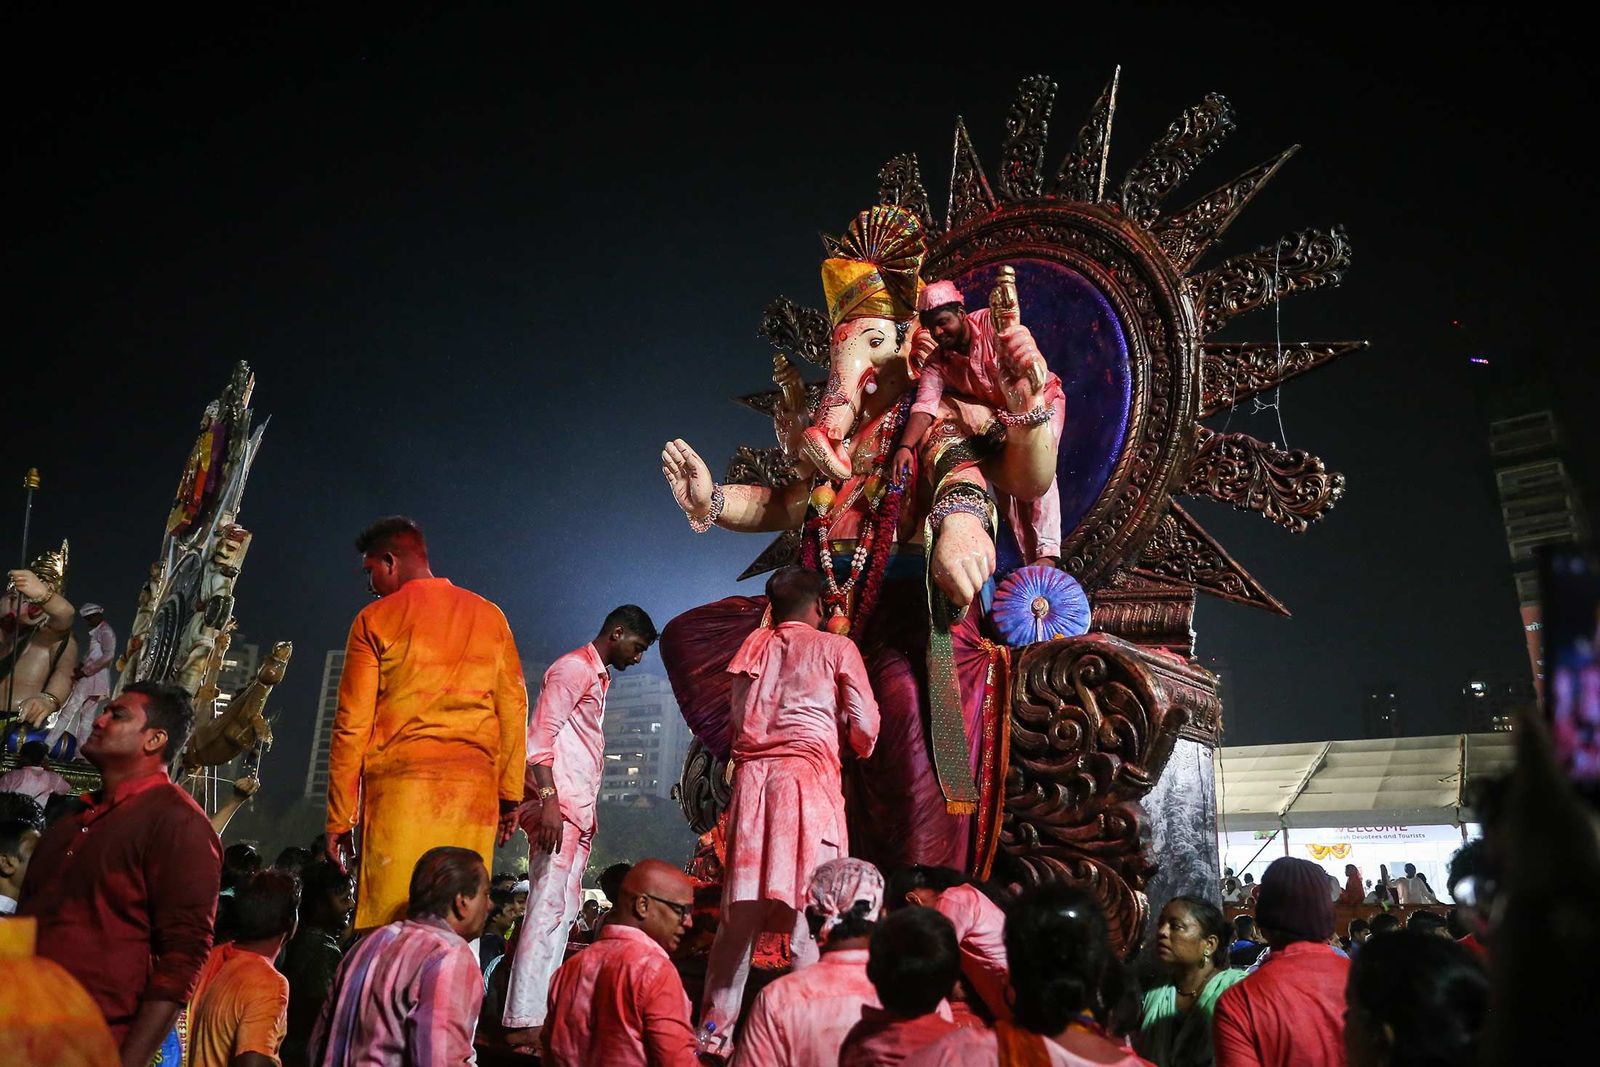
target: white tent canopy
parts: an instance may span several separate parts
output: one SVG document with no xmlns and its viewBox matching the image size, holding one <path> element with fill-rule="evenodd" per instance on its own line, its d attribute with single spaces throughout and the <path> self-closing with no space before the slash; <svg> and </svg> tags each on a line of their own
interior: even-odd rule
<svg viewBox="0 0 1600 1067">
<path fill-rule="evenodd" d="M 1514 742 L 1508 733 L 1478 734 L 1217 748 L 1213 755 L 1222 831 L 1272 830 L 1281 827 L 1336 827 L 1353 825 L 1462 825 L 1476 820 L 1468 804 L 1474 779 L 1505 774 L 1513 764 Z"/>
</svg>

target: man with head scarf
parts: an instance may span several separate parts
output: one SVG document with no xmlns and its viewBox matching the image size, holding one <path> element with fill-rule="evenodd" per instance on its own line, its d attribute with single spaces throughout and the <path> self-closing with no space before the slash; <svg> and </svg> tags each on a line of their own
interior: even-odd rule
<svg viewBox="0 0 1600 1067">
<path fill-rule="evenodd" d="M 784 1064 L 794 1067 L 831 1067 L 838 1064 L 842 1045 L 851 1028 L 861 1019 L 863 1007 L 882 1007 L 867 971 L 870 936 L 883 908 L 884 878 L 874 866 L 859 859 L 841 858 L 819 865 L 810 878 L 804 915 L 822 953 L 817 964 L 773 981 L 757 996 L 740 1035 L 733 1066 Z"/>
<path fill-rule="evenodd" d="M 77 610 L 88 629 L 88 649 L 72 675 L 73 682 L 69 697 L 46 738 L 46 743 L 53 747 L 63 735 L 73 736 L 76 746 L 81 746 L 88 736 L 101 701 L 110 694 L 112 686 L 112 666 L 116 658 L 117 636 L 104 617 L 104 609 L 96 603 L 87 603 Z"/>
<path fill-rule="evenodd" d="M 727 670 L 732 674 L 733 792 L 727 823 L 727 842 L 720 923 L 708 962 L 703 1017 L 727 1034 L 738 1018 L 755 940 L 764 930 L 791 934 L 796 970 L 814 961 L 816 951 L 805 917 L 810 873 L 849 853 L 841 779 L 840 737 L 847 737 L 856 757 L 870 756 L 879 730 L 879 713 L 859 650 L 847 637 L 822 632 L 822 583 L 816 572 L 792 565 L 775 572 L 766 585 L 772 620 L 749 635 Z"/>
<path fill-rule="evenodd" d="M 1271 949 L 1252 974 L 1223 993 L 1214 1012 L 1214 1047 L 1217 1067 L 1343 1067 L 1346 1058 L 1343 1037 L 1344 995 L 1350 961 L 1328 944 L 1334 930 L 1334 913 L 1323 868 L 1308 860 L 1286 857 L 1274 861 L 1261 878 L 1256 910 L 1256 922 Z"/>
</svg>

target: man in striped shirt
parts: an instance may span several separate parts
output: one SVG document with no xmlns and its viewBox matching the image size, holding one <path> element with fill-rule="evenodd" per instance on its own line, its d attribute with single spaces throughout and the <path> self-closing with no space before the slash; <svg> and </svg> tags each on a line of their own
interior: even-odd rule
<svg viewBox="0 0 1600 1067">
<path fill-rule="evenodd" d="M 426 851 L 412 872 L 406 919 L 377 929 L 358 942 L 342 962 L 311 1043 L 311 1062 L 322 1067 L 373 1067 L 397 1065 L 432 1067 L 474 1063 L 473 1038 L 484 991 L 476 957 L 468 943 L 480 937 L 489 911 L 489 874 L 476 851 L 447 845 Z"/>
</svg>

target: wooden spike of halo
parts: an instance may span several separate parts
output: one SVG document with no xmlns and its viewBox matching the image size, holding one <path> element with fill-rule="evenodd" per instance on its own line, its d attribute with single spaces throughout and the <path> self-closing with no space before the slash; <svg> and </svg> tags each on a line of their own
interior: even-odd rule
<svg viewBox="0 0 1600 1067">
<path fill-rule="evenodd" d="M 1057 85 L 1047 76 L 1035 75 L 1023 80 L 1019 86 L 1006 121 L 1007 134 L 1002 146 L 1000 170 L 997 177 L 997 186 L 1000 198 L 1013 202 L 1037 198 L 1044 194 L 1045 151 L 1048 135 L 1048 125 Z"/>
<path fill-rule="evenodd" d="M 1153 235 L 1180 271 L 1187 272 L 1228 228 L 1244 208 L 1271 179 L 1285 162 L 1299 150 L 1300 145 L 1294 145 L 1273 158 L 1241 174 L 1199 198 L 1180 211 L 1156 223 L 1152 228 Z"/>
<path fill-rule="evenodd" d="M 1148 226 L 1154 221 L 1166 196 L 1191 174 L 1200 161 L 1212 153 L 1236 126 L 1236 115 L 1230 102 L 1220 94 L 1210 92 L 1201 103 L 1185 110 L 1129 171 L 1123 183 L 1120 199 L 1124 212 L 1135 222 Z"/>
<path fill-rule="evenodd" d="M 1177 502 L 1173 501 L 1140 555 L 1134 571 L 1158 580 L 1183 582 L 1211 595 L 1286 616 L 1290 614 L 1287 608 L 1227 553 L 1225 549 Z"/>
<path fill-rule="evenodd" d="M 1351 248 L 1345 229 L 1337 226 L 1328 231 L 1306 230 L 1287 236 L 1276 243 L 1232 258 L 1194 278 L 1194 288 L 1197 294 L 1203 332 L 1208 336 L 1237 316 L 1278 301 L 1285 295 L 1339 284 L 1350 261 Z"/>
<path fill-rule="evenodd" d="M 893 157 L 881 167 L 878 173 L 879 190 L 878 203 L 899 205 L 916 215 L 931 238 L 942 232 L 933 219 L 928 195 L 920 173 L 918 157 L 912 152 Z"/>
<path fill-rule="evenodd" d="M 1113 122 L 1120 76 L 1119 64 L 1097 100 L 1088 119 L 1080 130 L 1073 148 L 1064 159 L 1057 171 L 1050 193 L 1063 199 L 1098 203 L 1104 199 Z"/>
<path fill-rule="evenodd" d="M 950 187 L 950 197 L 946 221 L 946 231 L 953 230 L 972 220 L 993 212 L 996 207 L 996 200 L 985 175 L 980 161 L 972 145 L 963 119 L 958 116 L 955 130 Z"/>
<path fill-rule="evenodd" d="M 1201 417 L 1218 413 L 1354 351 L 1369 347 L 1368 341 L 1341 341 L 1337 342 L 1302 342 L 1279 345 L 1275 343 L 1203 343 L 1201 376 L 1202 382 Z"/>
</svg>

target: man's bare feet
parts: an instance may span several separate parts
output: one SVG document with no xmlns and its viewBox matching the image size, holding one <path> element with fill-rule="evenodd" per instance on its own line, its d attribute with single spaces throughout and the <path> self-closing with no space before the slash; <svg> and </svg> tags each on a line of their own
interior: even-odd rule
<svg viewBox="0 0 1600 1067">
<path fill-rule="evenodd" d="M 538 1051 L 542 1030 L 541 1026 L 511 1029 L 505 1031 L 505 1039 L 508 1046 L 514 1049 L 532 1051 Z"/>
</svg>

